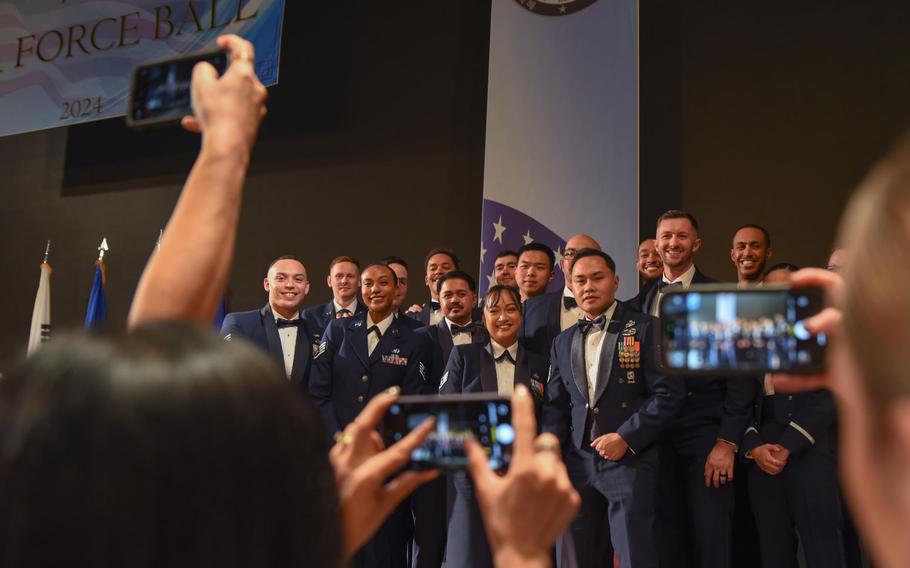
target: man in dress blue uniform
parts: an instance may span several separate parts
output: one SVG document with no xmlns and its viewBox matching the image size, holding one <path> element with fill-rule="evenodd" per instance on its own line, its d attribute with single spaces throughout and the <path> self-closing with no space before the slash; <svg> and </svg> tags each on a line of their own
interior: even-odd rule
<svg viewBox="0 0 910 568">
<path fill-rule="evenodd" d="M 759 398 L 753 423 L 745 433 L 742 450 L 747 461 L 752 462 L 748 470 L 750 500 L 758 529 L 761 564 L 764 568 L 795 568 L 799 567 L 797 551 L 798 541 L 802 546 L 808 567 L 841 568 L 846 566 L 844 539 L 844 521 L 837 472 L 836 408 L 831 392 L 824 390 L 776 394 L 769 376 L 762 384 L 764 396 Z"/>
<path fill-rule="evenodd" d="M 325 304 L 311 307 L 304 310 L 304 317 L 313 333 L 311 338 L 315 350 L 321 341 L 321 336 L 332 320 L 339 318 L 349 318 L 364 313 L 366 308 L 357 298 L 360 273 L 360 263 L 355 259 L 348 256 L 340 256 L 331 260 L 327 280 L 327 286 L 332 290 L 333 298 Z"/>
<path fill-rule="evenodd" d="M 555 252 L 542 243 L 532 242 L 518 248 L 518 263 L 515 276 L 516 284 L 520 291 L 523 302 L 531 298 L 544 294 L 555 273 Z"/>
<path fill-rule="evenodd" d="M 658 567 L 655 526 L 655 498 L 659 461 L 656 443 L 661 432 L 679 409 L 684 395 L 682 382 L 662 376 L 656 367 L 655 320 L 651 317 L 628 309 L 614 299 L 619 283 L 613 260 L 600 250 L 584 249 L 576 253 L 571 272 L 573 291 L 586 317 L 555 339 L 550 358 L 550 371 L 542 414 L 542 428 L 560 438 L 569 474 L 582 498 L 581 511 L 570 527 L 578 566 L 611 566 L 614 549 L 623 568 Z M 560 555 L 563 565 L 570 561 L 570 552 L 564 544 Z"/>
<path fill-rule="evenodd" d="M 409 269 L 407 263 L 403 258 L 396 256 L 388 256 L 383 258 L 380 262 L 390 267 L 396 274 L 398 285 L 396 291 L 394 305 L 396 312 L 396 318 L 404 325 L 412 329 L 418 329 L 424 325 L 412 317 L 408 317 L 402 308 L 405 304 L 408 291 L 409 277 Z"/>
<path fill-rule="evenodd" d="M 438 389 L 439 381 L 454 346 L 474 343 L 484 343 L 487 339 L 484 327 L 473 320 L 477 312 L 476 283 L 473 277 L 459 270 L 452 270 L 436 278 L 437 294 L 442 318 L 437 324 L 419 328 L 417 332 L 427 337 L 431 346 L 430 365 L 430 384 L 434 391 Z M 415 543 L 414 566 L 424 567 L 441 565 L 446 547 L 447 476 L 432 481 L 417 489 L 412 497 L 415 527 Z"/>
<path fill-rule="evenodd" d="M 677 379 L 684 384 L 686 396 L 682 409 L 669 426 L 661 444 L 661 468 L 658 506 L 662 564 L 669 566 L 708 568 L 726 568 L 731 565 L 733 520 L 735 504 L 733 481 L 735 457 L 743 434 L 749 423 L 756 392 L 750 377 L 687 377 Z M 714 283 L 695 267 L 694 256 L 701 246 L 696 218 L 687 212 L 671 210 L 658 217 L 656 234 L 657 248 L 664 266 L 664 275 L 645 287 L 630 304 L 647 314 L 656 315 L 664 290 L 675 287 L 688 288 L 691 284 Z"/>
<path fill-rule="evenodd" d="M 452 250 L 444 248 L 435 248 L 428 253 L 425 259 L 425 283 L 430 293 L 430 300 L 422 305 L 412 305 L 407 311 L 408 315 L 417 320 L 424 326 L 437 324 L 443 317 L 439 303 L 437 283 L 439 277 L 448 272 L 460 269 L 458 256 Z"/>
<path fill-rule="evenodd" d="M 222 325 L 221 333 L 225 340 L 230 341 L 242 338 L 255 344 L 268 352 L 284 371 L 291 382 L 306 392 L 311 359 L 311 333 L 299 309 L 310 289 L 305 266 L 294 256 L 282 256 L 271 263 L 263 282 L 264 289 L 268 294 L 268 302 L 262 309 L 227 314 Z"/>
<path fill-rule="evenodd" d="M 502 249 L 497 255 L 494 260 L 494 275 L 495 283 L 499 285 L 510 286 L 517 286 L 515 276 L 518 260 L 518 255 L 516 251 L 509 249 Z"/>
<path fill-rule="evenodd" d="M 570 286 L 570 267 L 577 251 L 586 248 L 602 250 L 598 242 L 588 235 L 580 234 L 571 236 L 566 243 L 561 265 L 565 278 L 565 285 L 563 291 L 549 292 L 525 301 L 521 335 L 523 345 L 538 353 L 548 356 L 553 341 L 558 334 L 575 324 L 584 315 L 578 307 Z"/>
<path fill-rule="evenodd" d="M 395 316 L 394 299 L 397 287 L 397 275 L 388 265 L 372 263 L 361 274 L 361 295 L 368 312 L 350 318 L 339 318 L 330 322 L 314 356 L 309 392 L 322 412 L 327 431 L 331 433 L 342 431 L 346 425 L 352 422 L 373 397 L 391 387 L 398 386 L 403 394 L 422 394 L 432 391 L 427 388 L 429 343 L 426 337 L 418 334 L 402 324 Z M 406 504 L 390 516 L 373 538 L 355 557 L 354 566 L 368 568 L 403 567 L 407 565 L 408 513 Z"/>
</svg>

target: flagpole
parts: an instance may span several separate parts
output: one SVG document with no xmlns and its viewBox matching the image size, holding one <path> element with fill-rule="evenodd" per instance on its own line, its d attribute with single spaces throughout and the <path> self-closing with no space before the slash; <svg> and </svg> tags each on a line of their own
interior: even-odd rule
<svg viewBox="0 0 910 568">
<path fill-rule="evenodd" d="M 49 339 L 51 331 L 51 309 L 50 286 L 50 277 L 52 270 L 49 264 L 50 240 L 48 240 L 40 270 L 39 284 L 34 305 L 27 349 L 27 353 L 30 355 Z"/>
<path fill-rule="evenodd" d="M 46 248 L 42 264 L 47 264 L 49 259 L 49 255 L 51 246 L 51 240 L 47 240 Z"/>
</svg>

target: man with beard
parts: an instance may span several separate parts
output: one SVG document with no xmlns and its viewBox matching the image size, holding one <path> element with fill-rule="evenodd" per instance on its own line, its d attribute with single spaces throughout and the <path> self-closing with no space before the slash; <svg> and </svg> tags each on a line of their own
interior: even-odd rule
<svg viewBox="0 0 910 568">
<path fill-rule="evenodd" d="M 525 346 L 530 350 L 545 356 L 549 354 L 553 339 L 563 331 L 574 325 L 584 315 L 578 306 L 570 286 L 571 282 L 571 265 L 577 252 L 583 249 L 601 250 L 600 244 L 590 236 L 583 234 L 575 234 L 566 243 L 561 264 L 566 284 L 563 290 L 543 294 L 530 299 L 524 303 L 524 314 L 520 336 Z"/>
<path fill-rule="evenodd" d="M 656 242 L 654 238 L 646 238 L 640 242 L 637 256 L 636 267 L 639 277 L 639 287 L 643 287 L 652 281 L 660 277 L 663 272 L 663 265 L 656 247 Z"/>
<path fill-rule="evenodd" d="M 429 343 L 426 338 L 405 326 L 395 317 L 394 300 L 397 288 L 397 277 L 393 269 L 383 264 L 371 264 L 361 274 L 361 296 L 368 312 L 349 318 L 339 318 L 331 321 L 315 353 L 311 372 L 310 393 L 322 413 L 327 433 L 341 432 L 352 422 L 374 396 L 392 387 L 399 387 L 402 394 L 421 394 L 433 391 L 427 388 Z M 408 524 L 408 507 L 403 505 L 387 519 L 371 541 L 367 543 L 355 557 L 353 565 L 362 568 L 377 566 L 404 568 L 407 564 Z"/>
<path fill-rule="evenodd" d="M 428 386 L 434 393 L 438 390 L 440 380 L 454 345 L 478 344 L 487 342 L 487 335 L 484 327 L 474 321 L 477 312 L 476 283 L 475 279 L 465 272 L 454 270 L 438 277 L 436 284 L 442 318 L 437 324 L 419 328 L 416 332 L 427 338 L 430 345 L 429 367 L 430 371 Z M 437 568 L 442 565 L 446 544 L 447 481 L 444 477 L 432 481 L 417 489 L 411 499 L 414 523 L 414 549 L 412 567 L 417 568 Z"/>
<path fill-rule="evenodd" d="M 684 381 L 686 397 L 682 408 L 668 427 L 662 440 L 658 498 L 661 565 L 707 568 L 726 568 L 730 566 L 732 549 L 732 529 L 735 500 L 733 482 L 735 457 L 744 432 L 749 424 L 756 391 L 751 377 L 686 377 L 676 378 Z M 663 291 L 669 287 L 687 288 L 692 284 L 716 282 L 698 271 L 693 258 L 701 246 L 696 218 L 685 211 L 670 210 L 658 217 L 656 236 L 657 248 L 664 266 L 663 276 L 643 289 L 634 302 L 642 312 L 657 315 Z"/>
<path fill-rule="evenodd" d="M 752 285 L 762 284 L 766 265 L 773 255 L 771 247 L 771 238 L 769 232 L 764 228 L 755 224 L 746 224 L 739 228 L 734 235 L 730 255 L 737 272 L 737 280 L 740 287 Z"/>
</svg>

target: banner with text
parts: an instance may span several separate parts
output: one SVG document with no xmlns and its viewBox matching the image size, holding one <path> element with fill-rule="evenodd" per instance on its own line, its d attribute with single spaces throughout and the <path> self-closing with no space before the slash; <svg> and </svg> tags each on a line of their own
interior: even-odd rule
<svg viewBox="0 0 910 568">
<path fill-rule="evenodd" d="M 216 49 L 215 39 L 226 32 L 239 35 L 255 44 L 257 75 L 266 86 L 277 83 L 284 0 L 31 0 L 0 1 L 0 136 L 68 125 L 125 115 L 133 68 L 147 62 Z"/>
<path fill-rule="evenodd" d="M 494 258 L 501 249 L 513 249 L 530 242 L 542 242 L 554 250 L 559 263 L 565 242 L 572 234 L 584 233 L 592 235 L 615 260 L 621 283 L 618 298 L 628 298 L 637 292 L 636 260 L 638 225 L 638 0 L 494 0 L 492 4 L 485 161 L 480 289 L 485 290 L 493 283 Z M 560 268 L 548 291 L 560 290 L 564 282 Z"/>
</svg>

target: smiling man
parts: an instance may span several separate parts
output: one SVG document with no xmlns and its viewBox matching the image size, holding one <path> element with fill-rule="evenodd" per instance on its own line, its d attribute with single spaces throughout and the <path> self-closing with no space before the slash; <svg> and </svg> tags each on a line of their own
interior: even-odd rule
<svg viewBox="0 0 910 568">
<path fill-rule="evenodd" d="M 614 298 L 619 282 L 612 257 L 598 250 L 583 249 L 576 252 L 569 274 L 577 302 L 584 315 L 576 325 L 561 333 L 553 343 L 542 418 L 542 429 L 558 436 L 570 478 L 582 498 L 582 507 L 571 526 L 578 566 L 612 566 L 614 548 L 622 568 L 658 566 L 655 523 L 659 436 L 685 399 L 682 381 L 661 375 L 656 364 L 655 318 L 628 309 Z"/>
<path fill-rule="evenodd" d="M 540 243 L 532 242 L 521 247 L 518 251 L 518 265 L 516 269 L 515 278 L 523 302 L 529 299 L 546 293 L 547 287 L 555 274 L 555 253 L 548 247 Z"/>
<path fill-rule="evenodd" d="M 661 565 L 692 565 L 708 568 L 729 568 L 731 555 L 734 503 L 733 480 L 736 457 L 743 434 L 749 423 L 756 392 L 751 377 L 720 377 L 687 376 L 673 378 L 687 390 L 683 405 L 668 427 L 663 444 L 659 481 L 659 501 L 664 511 L 660 517 Z M 655 238 L 664 269 L 663 275 L 644 288 L 633 302 L 638 310 L 657 316 L 664 292 L 673 287 L 688 289 L 689 285 L 716 282 L 701 273 L 695 266 L 695 256 L 702 244 L 697 221 L 693 215 L 685 211 L 669 210 L 658 218 Z"/>
<path fill-rule="evenodd" d="M 395 271 L 386 264 L 371 264 L 362 271 L 360 283 L 361 299 L 368 311 L 350 318 L 337 318 L 330 322 L 314 355 L 309 391 L 321 411 L 328 435 L 339 432 L 352 422 L 374 396 L 392 387 L 400 387 L 402 395 L 435 392 L 435 388 L 427 386 L 429 342 L 426 338 L 407 327 L 396 317 L 394 304 L 398 283 Z M 402 506 L 387 519 L 373 539 L 356 555 L 353 565 L 358 567 L 397 566 L 396 560 L 405 558 L 408 536 L 404 528 L 409 509 Z"/>
<path fill-rule="evenodd" d="M 327 286 L 332 290 L 333 298 L 325 304 L 307 308 L 303 313 L 313 334 L 312 341 L 315 346 L 320 343 L 322 334 L 331 321 L 337 318 L 349 318 L 364 312 L 366 308 L 357 300 L 358 282 L 360 274 L 360 266 L 357 260 L 348 256 L 340 256 L 332 259 L 329 264 L 329 273 L 326 280 Z"/>
<path fill-rule="evenodd" d="M 746 224 L 739 228 L 734 235 L 730 255 L 737 272 L 737 279 L 739 286 L 757 285 L 762 283 L 766 267 L 773 254 L 771 247 L 771 238 L 769 232 L 764 228 L 755 224 Z"/>
<path fill-rule="evenodd" d="M 442 275 L 453 270 L 459 270 L 459 259 L 454 251 L 444 248 L 433 248 L 425 257 L 425 283 L 430 293 L 430 300 L 422 305 L 414 304 L 407 310 L 407 314 L 419 321 L 424 325 L 436 325 L 443 317 L 440 307 L 437 282 Z"/>
<path fill-rule="evenodd" d="M 311 332 L 302 316 L 300 308 L 310 288 L 305 267 L 300 260 L 293 256 L 282 256 L 272 262 L 263 281 L 264 290 L 268 293 L 268 303 L 259 310 L 231 313 L 226 316 L 223 323 L 221 333 L 225 340 L 246 339 L 268 352 L 281 367 L 291 381 L 306 389 L 311 358 L 310 341 Z"/>
<path fill-rule="evenodd" d="M 655 238 L 647 238 L 642 240 L 638 248 L 636 266 L 639 276 L 639 282 L 640 286 L 645 286 L 650 282 L 660 277 L 663 273 L 663 264 L 657 249 Z"/>
</svg>

